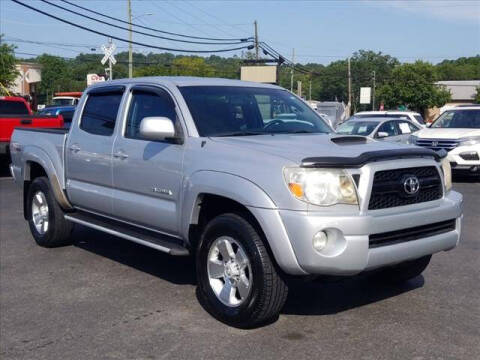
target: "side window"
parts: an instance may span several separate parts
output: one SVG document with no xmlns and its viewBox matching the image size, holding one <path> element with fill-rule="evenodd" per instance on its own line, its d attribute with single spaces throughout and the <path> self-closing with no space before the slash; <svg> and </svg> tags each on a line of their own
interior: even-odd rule
<svg viewBox="0 0 480 360">
<path fill-rule="evenodd" d="M 381 125 L 381 126 L 377 132 L 377 135 L 381 132 L 387 133 L 389 137 L 398 135 L 396 126 L 394 122 L 392 121 L 388 121 Z"/>
<path fill-rule="evenodd" d="M 113 134 L 118 111 L 123 94 L 119 92 L 114 92 L 110 93 L 94 93 L 89 95 L 80 122 L 80 128 L 85 131 L 95 135 L 109 136 Z"/>
<path fill-rule="evenodd" d="M 163 92 L 153 92 L 142 90 L 137 90 L 133 89 L 132 96 L 128 112 L 125 133 L 125 138 L 139 139 L 143 139 L 139 133 L 141 120 L 146 117 L 166 117 L 170 119 L 174 122 L 176 122 L 175 104 L 169 95 Z"/>
</svg>

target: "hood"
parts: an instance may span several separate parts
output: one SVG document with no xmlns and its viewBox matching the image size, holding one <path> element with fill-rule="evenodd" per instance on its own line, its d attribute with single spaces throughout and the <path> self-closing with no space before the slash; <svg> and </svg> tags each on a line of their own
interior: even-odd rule
<svg viewBox="0 0 480 360">
<path fill-rule="evenodd" d="M 379 142 L 371 139 L 367 139 L 367 143 L 362 144 L 345 142 L 346 143 L 335 143 L 331 140 L 338 135 L 318 134 L 276 134 L 274 135 L 262 135 L 238 137 L 216 137 L 211 139 L 212 141 L 237 147 L 243 151 L 249 151 L 260 152 L 293 161 L 299 165 L 303 159 L 310 157 L 324 156 L 355 157 L 362 153 L 370 151 L 402 149 L 412 147 L 411 145 L 385 142 Z"/>
<path fill-rule="evenodd" d="M 443 139 L 456 139 L 475 136 L 480 136 L 480 129 L 464 128 L 425 128 L 415 133 L 415 137 L 416 136 L 420 138 Z"/>
</svg>

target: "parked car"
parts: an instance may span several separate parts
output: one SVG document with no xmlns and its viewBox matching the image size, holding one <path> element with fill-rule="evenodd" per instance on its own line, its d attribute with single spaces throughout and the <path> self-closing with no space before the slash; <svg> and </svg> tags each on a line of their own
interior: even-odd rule
<svg viewBox="0 0 480 360">
<path fill-rule="evenodd" d="M 453 108 L 442 113 L 430 127 L 423 129 L 410 137 L 410 143 L 435 150 L 439 150 L 443 149 L 448 151 L 448 159 L 451 164 L 453 170 L 465 170 L 475 173 L 480 174 L 480 107 L 476 106 L 460 107 Z"/>
<path fill-rule="evenodd" d="M 58 106 L 54 107 L 48 107 L 38 112 L 38 115 L 62 115 L 64 122 L 64 127 L 66 128 L 70 128 L 73 116 L 75 110 L 75 106 Z"/>
<path fill-rule="evenodd" d="M 63 126 L 63 118 L 60 116 L 42 116 L 33 115 L 33 113 L 28 102 L 23 97 L 0 97 L 0 155 L 9 155 L 9 149 L 10 139 L 15 127 L 19 126 L 23 127 L 34 128 L 57 127 Z"/>
<path fill-rule="evenodd" d="M 366 118 L 381 117 L 385 117 L 399 119 L 407 119 L 409 120 L 418 126 L 425 127 L 425 122 L 421 114 L 416 112 L 408 111 L 398 111 L 391 110 L 387 111 L 368 111 L 358 112 L 354 114 L 353 118 Z"/>
<path fill-rule="evenodd" d="M 38 105 L 37 109 L 42 110 L 49 107 L 66 106 L 76 106 L 82 94 L 82 92 L 60 92 L 55 94 L 55 95 L 52 99 L 51 103 L 47 105 L 44 104 Z"/>
<path fill-rule="evenodd" d="M 381 117 L 367 118 L 354 118 L 340 125 L 336 130 L 337 133 L 343 135 L 357 135 L 366 136 L 373 139 L 394 142 L 408 143 L 410 136 L 414 133 L 420 130 L 420 127 L 409 120 L 405 119 L 404 120 Z"/>
<path fill-rule="evenodd" d="M 285 89 L 272 85 L 222 79 L 179 77 L 153 77 L 110 81 L 89 87 L 79 103 L 70 129 L 47 130 L 16 129 L 13 136 L 11 173 L 24 192 L 24 215 L 39 246 L 52 247 L 71 243 L 72 223 L 78 223 L 176 256 L 195 255 L 198 295 L 209 312 L 225 323 L 239 327 L 253 327 L 276 318 L 286 300 L 288 288 L 285 275 L 352 275 L 375 269 L 389 281 L 403 281 L 419 275 L 427 266 L 433 253 L 453 249 L 459 241 L 462 215 L 462 195 L 452 190 L 449 165 L 438 152 L 408 145 L 369 141 L 362 137 L 339 136 L 302 100 Z"/>
</svg>

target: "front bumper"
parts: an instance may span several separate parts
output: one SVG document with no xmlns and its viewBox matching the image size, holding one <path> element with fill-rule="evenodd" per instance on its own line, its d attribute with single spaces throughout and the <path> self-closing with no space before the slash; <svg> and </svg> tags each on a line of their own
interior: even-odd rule
<svg viewBox="0 0 480 360">
<path fill-rule="evenodd" d="M 279 210 L 282 223 L 277 225 L 285 228 L 287 236 L 293 250 L 298 265 L 304 273 L 311 274 L 340 275 L 353 275 L 364 271 L 394 264 L 454 248 L 458 243 L 460 237 L 463 199 L 462 194 L 452 191 L 440 200 L 422 204 L 422 207 L 412 208 L 408 206 L 402 211 L 394 213 L 381 211 L 375 211 L 363 216 L 327 216 L 310 212 Z M 401 243 L 373 248 L 369 248 L 369 235 L 410 228 L 440 222 L 455 219 L 455 229 L 444 233 Z M 312 238 L 319 231 L 326 231 L 330 240 L 324 252 L 317 252 L 312 246 Z M 291 274 L 297 274 L 301 273 L 298 269 L 280 264 L 284 271 Z"/>
<path fill-rule="evenodd" d="M 475 172 L 476 171 L 480 172 L 480 144 L 476 144 L 478 145 L 460 146 L 453 149 L 448 153 L 447 157 L 452 165 L 452 170 L 467 170 Z"/>
</svg>

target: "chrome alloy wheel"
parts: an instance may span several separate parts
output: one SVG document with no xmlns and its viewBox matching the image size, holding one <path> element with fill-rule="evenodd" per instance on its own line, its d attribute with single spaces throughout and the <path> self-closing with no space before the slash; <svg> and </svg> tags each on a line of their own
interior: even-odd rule
<svg viewBox="0 0 480 360">
<path fill-rule="evenodd" d="M 37 191 L 33 197 L 32 206 L 32 219 L 37 232 L 42 235 L 48 231 L 49 223 L 49 210 L 46 198 L 42 191 Z"/>
<path fill-rule="evenodd" d="M 252 287 L 253 277 L 250 262 L 243 247 L 237 241 L 230 237 L 225 237 L 217 238 L 211 245 L 208 255 L 207 268 L 210 286 L 217 297 L 222 303 L 230 307 L 235 307 L 241 305 L 249 295 Z"/>
</svg>

